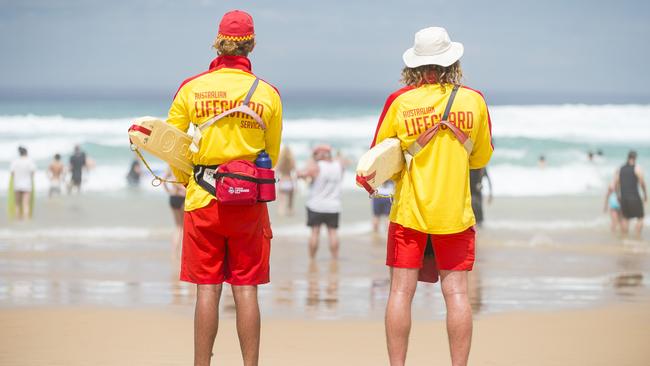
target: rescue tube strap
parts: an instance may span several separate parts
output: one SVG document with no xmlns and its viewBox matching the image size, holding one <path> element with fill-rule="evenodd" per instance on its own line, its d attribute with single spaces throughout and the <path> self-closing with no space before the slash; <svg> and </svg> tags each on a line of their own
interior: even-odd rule
<svg viewBox="0 0 650 366">
<path fill-rule="evenodd" d="M 257 77 L 254 81 L 241 105 L 223 112 L 218 115 L 213 117 L 195 128 L 192 137 L 192 142 L 190 145 L 190 151 L 196 154 L 199 150 L 199 143 L 202 137 L 202 132 L 219 120 L 234 113 L 240 112 L 252 117 L 260 126 L 263 131 L 266 130 L 266 125 L 261 116 L 260 116 L 253 110 L 249 106 L 250 100 L 254 93 L 259 83 L 259 79 Z"/>
<path fill-rule="evenodd" d="M 252 110 L 249 106 L 250 101 L 259 83 L 259 79 L 257 77 L 254 81 L 241 105 L 223 112 L 198 126 L 198 129 L 202 131 L 209 127 L 216 122 L 221 119 L 229 115 L 237 112 L 241 112 L 253 117 L 254 120 L 259 123 L 261 128 L 264 130 L 266 129 L 266 125 L 260 116 L 256 112 Z"/>
<path fill-rule="evenodd" d="M 412 156 L 414 156 L 422 150 L 435 136 L 440 130 L 442 125 L 448 127 L 456 138 L 463 146 L 469 156 L 473 149 L 473 142 L 465 133 L 453 124 L 448 121 L 448 117 L 456 95 L 460 86 L 454 86 L 451 93 L 443 115 L 441 121 L 428 129 L 417 138 L 405 151 Z"/>
<path fill-rule="evenodd" d="M 147 136 L 150 136 L 152 131 L 151 130 L 139 125 L 133 124 L 130 128 L 129 126 L 128 132 L 135 131 L 141 132 Z M 130 137 L 129 136 L 129 141 L 132 145 L 133 144 Z"/>
<path fill-rule="evenodd" d="M 137 131 L 142 133 L 148 136 L 151 135 L 151 130 L 140 125 L 133 124 L 128 130 L 128 132 L 133 131 Z"/>
</svg>

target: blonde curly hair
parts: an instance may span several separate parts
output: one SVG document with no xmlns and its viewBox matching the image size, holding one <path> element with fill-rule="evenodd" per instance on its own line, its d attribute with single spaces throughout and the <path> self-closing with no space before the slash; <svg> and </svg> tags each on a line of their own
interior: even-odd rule
<svg viewBox="0 0 650 366">
<path fill-rule="evenodd" d="M 248 56 L 252 51 L 255 46 L 255 39 L 253 38 L 248 39 L 244 40 L 235 40 L 218 36 L 211 47 L 216 50 L 219 55 Z"/>
<path fill-rule="evenodd" d="M 455 63 L 447 67 L 436 65 L 425 65 L 413 68 L 406 67 L 402 70 L 401 79 L 400 81 L 406 85 L 411 86 L 418 86 L 424 84 L 439 84 L 444 88 L 445 84 L 457 85 L 461 85 L 461 80 L 463 76 L 462 70 L 460 65 L 460 61 L 456 61 Z"/>
</svg>

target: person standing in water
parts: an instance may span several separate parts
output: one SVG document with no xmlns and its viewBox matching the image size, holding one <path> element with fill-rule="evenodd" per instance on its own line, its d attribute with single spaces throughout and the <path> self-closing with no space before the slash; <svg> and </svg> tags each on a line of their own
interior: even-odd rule
<svg viewBox="0 0 650 366">
<path fill-rule="evenodd" d="M 389 216 L 392 204 L 392 197 L 394 190 L 394 183 L 392 180 L 388 180 L 377 189 L 378 197 L 372 197 L 372 208 L 373 216 L 372 221 L 373 233 L 379 233 L 379 229 L 382 217 L 387 217 Z"/>
<path fill-rule="evenodd" d="M 69 170 L 71 174 L 71 179 L 68 186 L 68 192 L 69 194 L 75 191 L 79 194 L 81 192 L 82 178 L 83 170 L 87 168 L 87 158 L 85 152 L 82 151 L 79 145 L 75 145 L 73 153 L 70 158 L 69 163 Z"/>
<path fill-rule="evenodd" d="M 133 188 L 138 187 L 139 187 L 140 183 L 140 179 L 142 175 L 142 169 L 140 165 L 140 162 L 136 159 L 131 162 L 130 168 L 126 176 L 127 184 L 128 186 Z"/>
<path fill-rule="evenodd" d="M 610 229 L 614 234 L 621 225 L 621 209 L 619 199 L 616 192 L 616 182 L 614 181 L 608 185 L 608 189 L 605 197 L 604 212 L 609 212 L 610 218 Z"/>
<path fill-rule="evenodd" d="M 341 207 L 341 185 L 345 166 L 341 158 L 333 159 L 331 146 L 322 144 L 315 147 L 312 154 L 313 159 L 308 164 L 306 168 L 298 173 L 298 178 L 310 180 L 308 198 L 306 203 L 307 215 L 307 226 L 311 228 L 311 234 L 309 240 L 309 251 L 310 259 L 314 260 L 318 250 L 321 225 L 327 226 L 330 252 L 333 259 L 338 259 L 339 245 L 338 230 Z"/>
<path fill-rule="evenodd" d="M 472 270 L 475 257 L 475 219 L 472 211 L 469 184 L 469 170 L 485 167 L 492 156 L 491 126 L 487 105 L 481 93 L 460 84 L 462 73 L 459 60 L 463 53 L 463 44 L 451 42 L 445 28 L 431 27 L 416 32 L 414 47 L 406 51 L 402 57 L 406 65 L 402 72 L 402 81 L 406 86 L 389 96 L 379 120 L 372 147 L 388 138 L 398 138 L 413 158 L 396 179 L 395 202 L 391 212 L 388 232 L 386 264 L 391 268 L 391 284 L 385 319 L 387 343 L 390 365 L 401 366 L 405 364 L 411 325 L 411 306 L 419 277 L 434 283 L 439 275 L 434 271 L 431 279 L 428 275 L 430 266 L 422 263 L 436 264 L 441 280 L 441 287 L 447 310 L 447 329 L 452 365 L 463 366 L 467 364 L 471 344 L 472 328 L 472 314 L 468 294 L 468 271 Z M 435 261 L 424 261 L 424 254 L 432 250 Z"/>
<path fill-rule="evenodd" d="M 492 201 L 492 186 L 490 178 L 487 172 L 487 168 L 481 168 L 479 169 L 474 169 L 470 170 L 470 189 L 472 201 L 472 208 L 476 221 L 477 226 L 481 226 L 484 220 L 483 205 L 483 195 L 482 191 L 483 187 L 483 181 L 484 177 L 488 181 L 489 192 L 487 202 L 489 205 Z"/>
<path fill-rule="evenodd" d="M 278 213 L 282 216 L 293 216 L 293 209 L 295 190 L 295 180 L 294 176 L 296 167 L 295 159 L 289 146 L 284 146 L 281 150 L 279 160 L 275 170 L 278 174 Z"/>
<path fill-rule="evenodd" d="M 61 195 L 61 187 L 63 183 L 64 175 L 65 171 L 65 167 L 61 161 L 61 155 L 57 153 L 54 157 L 48 168 L 48 177 L 50 181 L 50 186 L 48 195 L 50 199 L 55 195 Z"/>
<path fill-rule="evenodd" d="M 647 203 L 648 197 L 646 186 L 642 170 L 636 163 L 637 157 L 637 152 L 633 150 L 628 153 L 627 163 L 619 169 L 615 175 L 615 186 L 618 193 L 622 216 L 621 223 L 621 231 L 623 236 L 627 236 L 629 229 L 629 221 L 636 218 L 635 235 L 640 240 L 643 227 L 644 211 L 644 203 Z M 639 193 L 639 187 L 643 193 L 643 201 Z"/>
<path fill-rule="evenodd" d="M 33 196 L 34 176 L 36 170 L 36 166 L 32 159 L 28 157 L 28 150 L 24 147 L 20 146 L 18 149 L 19 157 L 10 164 L 10 172 L 13 183 L 13 188 L 15 197 L 16 217 L 19 220 L 27 220 L 32 216 L 31 207 L 31 200 Z"/>
<path fill-rule="evenodd" d="M 192 155 L 194 174 L 190 176 L 178 169 L 170 168 L 177 179 L 188 186 L 184 207 L 183 237 L 180 279 L 197 285 L 194 330 L 194 366 L 209 366 L 219 322 L 219 306 L 223 282 L 230 283 L 235 303 L 237 330 L 244 366 L 258 365 L 260 341 L 260 315 L 258 299 L 258 285 L 270 282 L 269 256 L 272 233 L 266 202 L 258 202 L 246 205 L 224 205 L 215 196 L 215 188 L 207 172 L 214 172 L 217 166 L 235 162 L 252 163 L 266 150 L 273 166 L 277 162 L 280 148 L 282 125 L 282 105 L 279 93 L 272 85 L 256 77 L 252 72 L 252 66 L 248 56 L 256 46 L 253 19 L 247 12 L 236 10 L 225 13 L 220 22 L 217 36 L 213 44 L 219 56 L 209 65 L 209 70 L 184 81 L 174 97 L 166 122 L 182 131 L 187 131 L 191 124 L 200 125 L 248 100 L 247 105 L 255 115 L 239 112 L 225 116 L 201 132 L 200 144 Z"/>
<path fill-rule="evenodd" d="M 180 247 L 182 242 L 183 230 L 184 203 L 186 194 L 186 189 L 183 185 L 176 183 L 169 183 L 176 180 L 171 171 L 167 171 L 163 181 L 163 186 L 165 190 L 169 195 L 169 203 L 175 223 L 175 230 L 172 237 L 172 257 L 175 259 L 179 259 L 181 254 Z"/>
</svg>

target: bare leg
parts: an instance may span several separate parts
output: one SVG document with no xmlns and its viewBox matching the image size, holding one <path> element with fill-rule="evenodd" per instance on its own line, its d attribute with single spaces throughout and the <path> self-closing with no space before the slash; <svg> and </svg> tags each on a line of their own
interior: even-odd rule
<svg viewBox="0 0 650 366">
<path fill-rule="evenodd" d="M 260 340 L 260 314 L 257 295 L 257 286 L 232 286 L 232 290 L 236 307 L 237 329 L 244 366 L 258 366 Z"/>
<path fill-rule="evenodd" d="M 195 333 L 194 336 L 194 366 L 209 366 L 214 343 L 218 328 L 219 314 L 219 302 L 223 285 L 197 285 L 197 299 L 195 311 L 194 328 Z"/>
<path fill-rule="evenodd" d="M 279 191 L 277 195 L 277 199 L 278 215 L 281 216 L 285 216 L 286 214 L 287 201 L 286 198 L 287 194 L 285 192 Z"/>
<path fill-rule="evenodd" d="M 23 219 L 26 220 L 30 219 L 31 213 L 31 209 L 30 200 L 31 192 L 23 192 L 22 197 L 22 201 Z"/>
<path fill-rule="evenodd" d="M 641 235 L 643 227 L 643 218 L 637 218 L 636 222 L 635 231 L 636 239 L 641 239 Z"/>
<path fill-rule="evenodd" d="M 23 218 L 23 202 L 22 197 L 23 193 L 20 191 L 15 191 L 14 196 L 15 208 L 16 212 L 16 216 L 15 216 L 17 220 L 22 220 Z"/>
<path fill-rule="evenodd" d="M 294 194 L 293 188 L 291 191 L 287 193 L 287 215 L 292 216 L 293 216 L 293 192 Z"/>
<path fill-rule="evenodd" d="M 391 268 L 391 281 L 390 292 L 386 311 L 385 320 L 388 353 L 391 366 L 404 366 L 408 347 L 408 342 L 411 326 L 411 306 L 413 298 L 417 285 L 418 269 L 404 268 Z"/>
<path fill-rule="evenodd" d="M 611 230 L 614 234 L 620 225 L 620 221 L 618 212 L 619 211 L 610 209 L 611 223 Z"/>
<path fill-rule="evenodd" d="M 309 241 L 309 254 L 311 259 L 315 259 L 317 252 L 319 243 L 320 227 L 321 226 L 313 226 L 312 229 L 311 235 Z"/>
<path fill-rule="evenodd" d="M 447 309 L 447 328 L 451 357 L 453 366 L 466 366 L 468 360 L 471 343 L 472 331 L 472 311 L 468 297 L 468 275 L 467 271 L 452 271 L 440 270 L 441 286 Z"/>
<path fill-rule="evenodd" d="M 338 259 L 339 245 L 339 241 L 338 237 L 337 230 L 336 228 L 329 228 L 328 226 L 328 234 L 330 250 L 331 255 L 332 259 Z"/>
<path fill-rule="evenodd" d="M 172 259 L 180 259 L 180 252 L 183 234 L 183 219 L 184 213 L 182 209 L 172 209 L 173 214 L 175 223 L 175 231 L 172 238 Z"/>
<path fill-rule="evenodd" d="M 380 217 L 378 216 L 373 215 L 372 221 L 373 231 L 374 233 L 378 233 L 379 231 Z"/>
<path fill-rule="evenodd" d="M 627 237 L 629 229 L 629 221 L 627 218 L 623 217 L 621 219 L 621 234 L 623 238 Z"/>
</svg>

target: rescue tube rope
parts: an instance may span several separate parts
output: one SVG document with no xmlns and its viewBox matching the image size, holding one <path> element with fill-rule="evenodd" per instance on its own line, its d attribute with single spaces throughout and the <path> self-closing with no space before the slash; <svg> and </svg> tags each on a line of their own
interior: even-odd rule
<svg viewBox="0 0 650 366">
<path fill-rule="evenodd" d="M 130 149 L 136 153 L 147 169 L 151 174 L 154 177 L 151 182 L 152 186 L 159 187 L 162 183 L 183 184 L 183 182 L 177 181 L 168 180 L 156 175 L 139 150 L 135 144 L 131 144 Z"/>
</svg>

